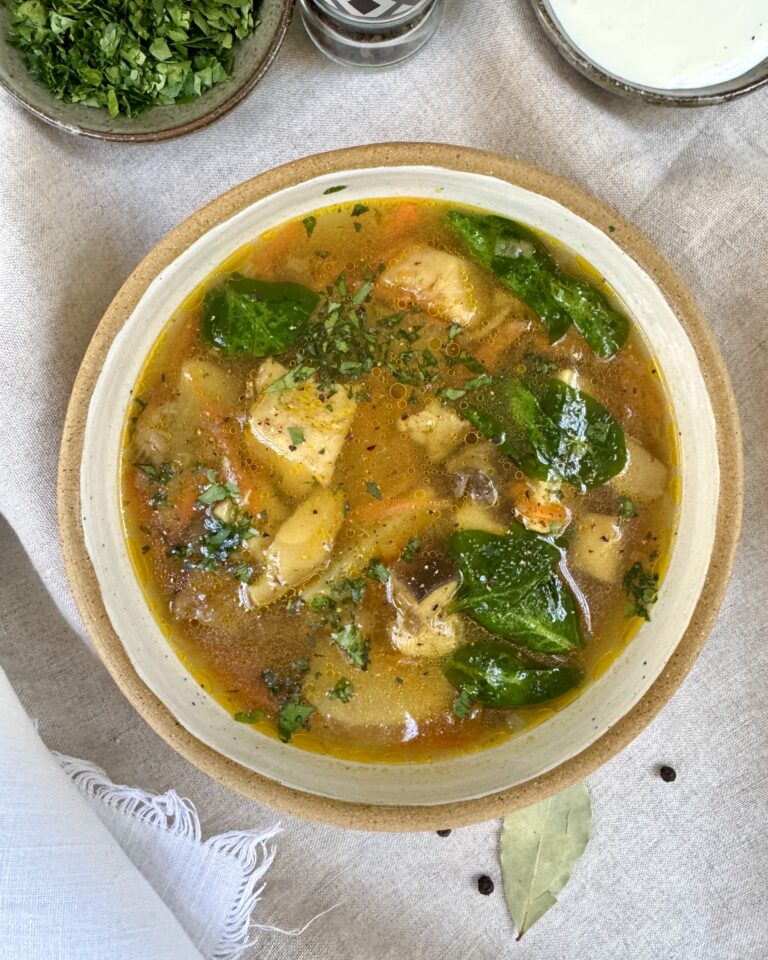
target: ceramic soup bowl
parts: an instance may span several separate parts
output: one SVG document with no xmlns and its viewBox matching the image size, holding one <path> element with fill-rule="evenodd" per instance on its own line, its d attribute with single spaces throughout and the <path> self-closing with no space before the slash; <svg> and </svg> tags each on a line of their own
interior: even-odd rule
<svg viewBox="0 0 768 960">
<path fill-rule="evenodd" d="M 124 284 L 101 322 L 80 370 L 67 418 L 60 470 L 60 522 L 66 559 L 76 599 L 104 662 L 136 709 L 171 745 L 209 774 L 256 799 L 310 819 L 362 828 L 400 830 L 429 829 L 485 820 L 558 791 L 597 768 L 636 736 L 671 696 L 694 661 L 716 617 L 730 569 L 739 527 L 741 495 L 740 429 L 727 374 L 707 326 L 687 289 L 651 245 L 620 215 L 572 185 L 516 161 L 467 149 L 425 144 L 388 144 L 350 149 L 304 159 L 266 173 L 226 193 L 187 220 L 153 250 Z M 679 433 L 681 489 L 679 521 L 669 565 L 653 615 L 609 669 L 569 705 L 544 722 L 488 750 L 428 764 L 371 764 L 350 762 L 293 748 L 238 723 L 195 682 L 174 653 L 149 609 L 132 567 L 121 527 L 118 480 L 122 428 L 131 391 L 155 339 L 181 302 L 234 251 L 266 230 L 327 205 L 326 188 L 345 183 L 345 201 L 404 196 L 450 200 L 480 207 L 540 228 L 588 260 L 608 280 L 644 334 L 664 376 Z M 728 501 L 721 503 L 720 488 L 727 479 Z"/>
</svg>

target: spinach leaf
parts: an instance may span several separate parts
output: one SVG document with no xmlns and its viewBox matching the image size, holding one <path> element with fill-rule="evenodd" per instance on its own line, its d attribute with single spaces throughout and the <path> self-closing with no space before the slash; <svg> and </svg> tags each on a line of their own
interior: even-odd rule
<svg viewBox="0 0 768 960">
<path fill-rule="evenodd" d="M 499 377 L 473 394 L 470 407 L 463 410 L 464 416 L 483 434 L 497 444 L 500 451 L 511 458 L 527 476 L 537 480 L 555 479 L 564 480 L 584 489 L 600 485 L 622 471 L 628 459 L 623 431 L 609 412 L 594 398 L 556 379 L 546 380 L 539 398 L 515 377 Z"/>
<path fill-rule="evenodd" d="M 443 667 L 444 674 L 450 683 L 458 689 L 463 697 L 495 708 L 508 708 L 534 705 L 562 695 L 578 684 L 583 676 L 576 666 L 566 665 L 549 668 L 540 667 L 529 664 L 503 643 L 496 641 L 485 641 L 475 644 L 465 645 L 454 651 Z"/>
<path fill-rule="evenodd" d="M 541 408 L 554 425 L 554 432 L 548 430 L 549 447 L 538 453 L 561 478 L 583 488 L 599 486 L 621 472 L 628 462 L 624 433 L 609 411 L 591 396 L 554 378 L 549 383 L 541 402 Z"/>
<path fill-rule="evenodd" d="M 477 261 L 492 271 L 505 286 L 537 313 L 553 342 L 561 338 L 573 323 L 595 353 L 602 358 L 612 357 L 625 341 L 629 331 L 629 321 L 625 315 L 611 307 L 603 293 L 591 284 L 561 269 L 556 263 L 535 233 L 521 224 L 499 216 L 466 214 L 455 209 L 448 214 L 447 222 Z"/>
<path fill-rule="evenodd" d="M 307 322 L 320 298 L 315 292 L 299 284 L 258 280 L 234 274 L 222 284 L 208 291 L 204 300 L 202 316 L 202 331 L 204 339 L 228 355 L 242 355 L 260 357 L 282 353 L 291 345 Z"/>
<path fill-rule="evenodd" d="M 469 530 L 455 532 L 448 540 L 448 550 L 461 572 L 461 586 L 451 608 L 466 613 L 492 633 L 538 652 L 564 654 L 585 643 L 579 628 L 577 612 L 572 597 L 552 567 L 562 557 L 562 551 L 554 543 L 527 530 L 520 524 L 513 524 L 508 534 L 501 535 Z"/>
</svg>

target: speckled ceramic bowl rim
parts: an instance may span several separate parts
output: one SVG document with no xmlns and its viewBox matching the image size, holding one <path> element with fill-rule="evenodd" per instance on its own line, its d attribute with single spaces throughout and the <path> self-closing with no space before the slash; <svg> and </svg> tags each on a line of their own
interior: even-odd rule
<svg viewBox="0 0 768 960">
<path fill-rule="evenodd" d="M 572 41 L 557 22 L 546 0 L 530 0 L 540 25 L 561 56 L 576 70 L 601 88 L 629 99 L 671 107 L 692 107 L 709 106 L 727 102 L 753 92 L 768 83 L 768 60 L 764 61 L 737 77 L 713 86 L 689 90 L 655 89 L 624 80 L 601 69 L 599 65 L 584 54 Z"/>
<path fill-rule="evenodd" d="M 222 118 L 246 98 L 262 78 L 273 62 L 283 42 L 294 12 L 295 0 L 284 0 L 284 6 L 271 42 L 258 66 L 229 97 L 206 113 L 187 122 L 163 129 L 136 133 L 98 130 L 81 124 L 68 124 L 50 115 L 30 101 L 14 86 L 0 78 L 0 84 L 15 100 L 45 123 L 65 131 L 88 138 L 127 143 L 155 143 L 186 135 L 209 125 Z"/>
<path fill-rule="evenodd" d="M 667 703 L 692 666 L 714 624 L 731 570 L 740 528 L 743 472 L 740 424 L 729 377 L 710 330 L 687 287 L 646 238 L 613 209 L 567 181 L 516 160 L 469 148 L 427 143 L 390 143 L 350 148 L 301 159 L 266 172 L 228 191 L 188 218 L 153 249 L 127 279 L 103 317 L 86 352 L 72 392 L 63 434 L 58 477 L 58 515 L 64 557 L 75 599 L 98 653 L 123 693 L 152 728 L 177 751 L 216 780 L 257 801 L 304 818 L 349 828 L 395 831 L 413 831 L 459 826 L 495 818 L 549 796 L 592 773 L 629 743 Z M 506 790 L 463 802 L 428 806 L 355 804 L 322 797 L 279 784 L 222 756 L 189 733 L 139 678 L 105 611 L 98 582 L 85 547 L 81 518 L 80 467 L 89 402 L 109 348 L 151 282 L 171 262 L 210 229 L 264 196 L 320 175 L 370 167 L 418 165 L 422 164 L 490 176 L 556 200 L 605 232 L 612 226 L 611 236 L 656 282 L 675 312 L 695 348 L 715 414 L 720 475 L 728 478 L 729 497 L 719 501 L 713 553 L 704 587 L 688 627 L 661 674 L 639 702 L 587 749 L 541 776 Z"/>
</svg>

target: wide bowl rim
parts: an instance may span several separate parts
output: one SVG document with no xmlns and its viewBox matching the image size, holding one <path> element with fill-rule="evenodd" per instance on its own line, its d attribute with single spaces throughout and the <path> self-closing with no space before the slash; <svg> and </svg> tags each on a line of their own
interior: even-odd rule
<svg viewBox="0 0 768 960">
<path fill-rule="evenodd" d="M 682 280 L 645 237 L 618 212 L 570 182 L 518 160 L 475 149 L 442 144 L 405 142 L 358 146 L 302 158 L 267 171 L 225 192 L 182 222 L 147 255 L 126 280 L 107 309 L 90 342 L 74 384 L 63 431 L 58 478 L 58 517 L 64 560 L 77 606 L 99 655 L 122 692 L 153 729 L 180 754 L 211 777 L 250 798 L 309 820 L 358 829 L 406 832 L 482 822 L 536 802 L 587 776 L 626 746 L 667 703 L 692 667 L 717 617 L 733 563 L 740 527 L 743 491 L 743 471 L 740 422 L 728 373 L 709 326 Z M 425 806 L 395 804 L 382 806 L 330 799 L 285 786 L 224 757 L 189 733 L 140 679 L 109 620 L 85 543 L 81 519 L 80 466 L 90 399 L 109 348 L 150 283 L 172 261 L 210 229 L 260 198 L 323 174 L 386 166 L 432 166 L 496 177 L 555 200 L 604 231 L 611 229 L 611 238 L 655 280 L 694 345 L 714 413 L 720 472 L 729 482 L 729 499 L 719 501 L 714 544 L 706 580 L 689 625 L 667 664 L 642 699 L 590 747 L 541 776 L 493 794 L 459 802 Z"/>
<path fill-rule="evenodd" d="M 281 0 L 283 7 L 273 36 L 263 58 L 241 84 L 223 101 L 194 119 L 158 130 L 149 130 L 135 133 L 101 130 L 78 123 L 69 123 L 53 116 L 24 96 L 17 87 L 6 81 L 0 74 L 0 86 L 20 105 L 48 125 L 71 134 L 91 139 L 127 143 L 157 143 L 183 136 L 204 128 L 221 119 L 245 99 L 260 81 L 274 61 L 283 43 L 294 12 L 296 0 Z"/>
</svg>

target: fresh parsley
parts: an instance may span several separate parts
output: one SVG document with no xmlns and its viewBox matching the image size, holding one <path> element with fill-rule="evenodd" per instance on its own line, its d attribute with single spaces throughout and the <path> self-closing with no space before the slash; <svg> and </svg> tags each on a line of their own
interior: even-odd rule
<svg viewBox="0 0 768 960">
<path fill-rule="evenodd" d="M 630 519 L 638 516 L 634 502 L 628 498 L 624 497 L 619 500 L 617 508 L 618 516 L 623 519 Z"/>
<path fill-rule="evenodd" d="M 351 664 L 363 670 L 368 668 L 370 657 L 370 639 L 364 635 L 362 629 L 358 623 L 345 625 L 341 630 L 332 633 L 331 639 L 343 652 Z"/>
<path fill-rule="evenodd" d="M 302 221 L 306 231 L 307 237 L 311 237 L 317 223 L 317 218 L 314 216 L 306 216 Z"/>
<path fill-rule="evenodd" d="M 214 86 L 226 80 L 233 72 L 238 41 L 244 40 L 260 23 L 254 12 L 258 4 L 236 0 L 175 0 L 169 3 L 148 3 L 137 0 L 100 0 L 99 4 L 79 0 L 63 3 L 56 0 L 9 0 L 10 22 L 7 39 L 20 50 L 30 74 L 46 86 L 58 100 L 107 109 L 111 116 L 135 117 L 156 106 L 193 101 Z"/>
<path fill-rule="evenodd" d="M 299 427 L 292 426 L 287 429 L 291 439 L 292 446 L 299 446 L 305 442 L 305 436 L 303 430 Z"/>
<path fill-rule="evenodd" d="M 421 545 L 421 541 L 418 537 L 410 539 L 403 549 L 401 555 L 401 559 L 404 561 L 409 562 L 413 560 Z"/>
<path fill-rule="evenodd" d="M 323 191 L 323 195 L 329 195 L 343 190 L 347 188 L 346 185 L 335 185 L 337 186 L 332 186 Z"/>
<path fill-rule="evenodd" d="M 351 212 L 351 217 L 358 217 L 365 213 L 369 211 L 369 207 L 367 205 L 360 203 L 356 203 Z"/>
<path fill-rule="evenodd" d="M 326 696 L 332 700 L 338 700 L 345 704 L 351 700 L 354 694 L 354 686 L 346 677 L 342 677 L 337 682 L 333 688 L 327 692 Z"/>
<path fill-rule="evenodd" d="M 646 620 L 650 620 L 650 608 L 658 600 L 658 574 L 647 573 L 639 561 L 633 564 L 626 573 L 623 579 L 623 587 L 630 599 L 625 612 L 626 617 L 640 617 Z"/>
<path fill-rule="evenodd" d="M 366 576 L 370 579 L 379 581 L 382 583 L 387 583 L 391 577 L 388 569 L 384 563 L 376 559 L 372 559 L 369 563 L 366 569 Z"/>
<path fill-rule="evenodd" d="M 466 688 L 462 688 L 453 704 L 453 715 L 460 719 L 464 719 L 467 715 L 471 706 L 471 698 Z"/>
<path fill-rule="evenodd" d="M 172 478 L 174 474 L 169 463 L 163 463 L 159 468 L 150 463 L 136 463 L 135 466 L 152 481 L 161 485 L 167 484 Z"/>
<path fill-rule="evenodd" d="M 290 742 L 294 733 L 300 729 L 310 730 L 310 717 L 317 711 L 314 706 L 291 701 L 285 704 L 277 713 L 277 728 L 283 742 Z"/>
<path fill-rule="evenodd" d="M 366 490 L 372 497 L 378 501 L 382 501 L 382 494 L 379 485 L 375 482 L 369 480 L 366 484 Z"/>
<path fill-rule="evenodd" d="M 209 483 L 201 492 L 197 499 L 197 502 L 204 505 L 210 505 L 226 499 L 235 498 L 239 497 L 239 490 L 237 486 L 233 484 L 219 482 L 213 470 L 207 470 L 206 473 Z"/>
<path fill-rule="evenodd" d="M 264 709 L 255 708 L 248 711 L 239 711 L 235 713 L 233 717 L 235 721 L 242 723 L 253 724 L 261 722 L 266 718 L 267 713 Z"/>
</svg>

